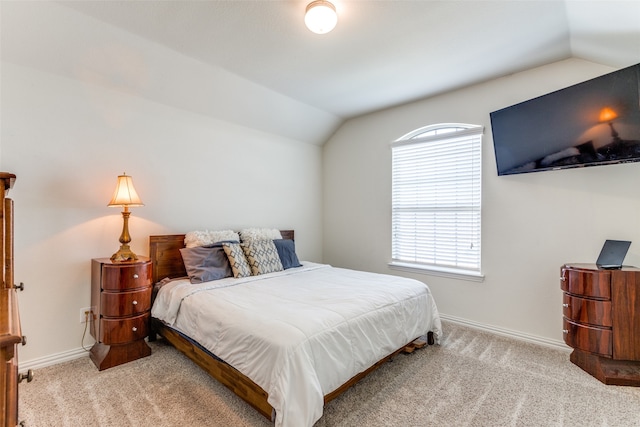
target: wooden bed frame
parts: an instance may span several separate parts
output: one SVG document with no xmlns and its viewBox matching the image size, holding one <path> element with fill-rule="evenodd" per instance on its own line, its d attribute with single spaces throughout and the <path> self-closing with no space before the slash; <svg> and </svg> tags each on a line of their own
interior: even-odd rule
<svg viewBox="0 0 640 427">
<path fill-rule="evenodd" d="M 151 318 L 150 340 L 154 340 L 158 334 L 196 363 L 213 377 L 252 406 L 270 421 L 275 421 L 275 410 L 267 401 L 268 393 L 250 379 L 222 360 L 216 357 L 191 340 L 167 326 L 161 320 Z M 175 235 L 166 235 L 150 236 L 150 256 L 153 267 L 153 283 L 157 283 L 164 278 L 174 278 L 187 276 L 179 249 L 184 248 L 184 233 Z M 429 331 L 427 341 L 418 338 L 382 359 L 366 370 L 356 375 L 338 388 L 324 397 L 325 404 L 337 397 L 361 379 L 384 363 L 390 360 L 400 353 L 404 352 L 409 353 L 428 344 L 433 344 L 433 333 Z M 284 239 L 294 239 L 294 230 L 284 230 L 280 232 Z"/>
</svg>

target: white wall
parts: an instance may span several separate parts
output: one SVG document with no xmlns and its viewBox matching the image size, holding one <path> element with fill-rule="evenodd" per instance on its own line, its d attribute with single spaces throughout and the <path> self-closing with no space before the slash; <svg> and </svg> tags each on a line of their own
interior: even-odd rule
<svg viewBox="0 0 640 427">
<path fill-rule="evenodd" d="M 139 96 L 152 101 L 296 140 L 321 145 L 342 121 L 336 116 L 278 93 L 218 67 L 206 64 L 168 48 L 78 12 L 56 2 L 46 1 L 7 2 L 0 1 L 0 32 L 2 40 L 1 58 L 3 62 L 12 62 L 95 85 Z M 220 43 L 219 40 L 204 40 L 203 43 Z"/>
<path fill-rule="evenodd" d="M 190 109 L 158 102 L 121 87 L 116 76 L 113 83 L 69 77 L 66 73 L 50 72 L 14 55 L 9 62 L 3 54 L 1 66 L 1 149 L 0 170 L 17 174 L 16 184 L 9 195 L 15 202 L 15 279 L 27 287 L 19 296 L 23 333 L 28 339 L 28 345 L 20 349 L 20 364 L 36 364 L 79 355 L 83 328 L 79 321 L 80 309 L 90 305 L 90 259 L 96 257 L 108 257 L 118 249 L 122 222 L 121 210 L 106 207 L 121 172 L 131 175 L 145 206 L 133 209 L 129 227 L 133 240 L 130 247 L 139 255 L 148 255 L 148 235 L 185 232 L 193 229 L 259 226 L 295 229 L 298 254 L 304 259 L 321 261 L 321 147 L 283 135 L 217 118 L 214 114 L 202 114 Z M 190 79 L 189 64 L 179 53 L 163 50 L 154 60 L 182 63 L 187 68 L 183 79 Z M 118 43 L 137 47 L 141 40 L 118 33 Z M 30 49 L 35 39 L 25 41 L 24 49 Z M 3 30 L 3 44 L 11 32 Z M 85 341 L 87 348 L 93 343 L 89 336 Z M 269 99 L 254 99 L 259 104 Z M 247 95 L 239 90 L 237 96 Z"/>
<path fill-rule="evenodd" d="M 559 288 L 559 269 L 564 262 L 594 262 L 605 238 L 633 240 L 625 264 L 640 265 L 640 164 L 615 165 L 497 177 L 489 112 L 613 71 L 608 67 L 575 59 L 560 62 L 414 103 L 350 120 L 324 145 L 324 261 L 333 265 L 413 277 L 429 285 L 443 314 L 481 325 L 557 342 L 562 340 L 561 292 Z M 391 246 L 390 142 L 413 130 L 426 125 L 452 122 L 484 125 L 483 154 L 482 269 L 486 279 L 481 283 L 420 274 L 404 273 L 389 269 Z"/>
<path fill-rule="evenodd" d="M 108 256 L 117 250 L 122 221 L 119 209 L 106 208 L 119 173 L 130 173 L 146 207 L 134 208 L 130 222 L 133 251 L 146 256 L 148 235 L 185 232 L 191 229 L 254 226 L 295 228 L 300 258 L 373 271 L 400 274 L 387 268 L 390 255 L 390 141 L 418 127 L 444 121 L 484 124 L 483 255 L 484 284 L 420 275 L 409 275 L 429 283 L 444 314 L 552 339 L 560 340 L 560 296 L 557 271 L 563 262 L 593 260 L 605 238 L 634 239 L 627 263 L 640 265 L 637 182 L 639 164 L 634 164 L 501 177 L 496 177 L 489 121 L 489 112 L 613 70 L 580 60 L 566 61 L 346 122 L 324 148 L 317 146 L 317 135 L 330 134 L 338 119 L 179 54 L 49 2 L 0 2 L 2 31 L 0 74 L 0 170 L 17 174 L 15 187 L 10 194 L 16 205 L 16 281 L 26 283 L 26 290 L 19 296 L 23 330 L 30 344 L 20 350 L 21 365 L 78 356 L 83 328 L 78 321 L 80 309 L 89 305 L 90 258 Z"/>
</svg>

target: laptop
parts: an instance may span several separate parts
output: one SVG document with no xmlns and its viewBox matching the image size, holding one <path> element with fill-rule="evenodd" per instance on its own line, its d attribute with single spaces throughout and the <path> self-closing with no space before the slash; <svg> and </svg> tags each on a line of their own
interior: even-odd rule
<svg viewBox="0 0 640 427">
<path fill-rule="evenodd" d="M 597 268 L 608 269 L 619 269 L 623 266 L 623 261 L 631 244 L 631 241 L 606 240 L 596 262 Z"/>
</svg>

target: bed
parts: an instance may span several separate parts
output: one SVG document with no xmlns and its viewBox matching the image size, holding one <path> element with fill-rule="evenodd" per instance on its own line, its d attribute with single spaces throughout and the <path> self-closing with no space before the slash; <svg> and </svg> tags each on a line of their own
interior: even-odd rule
<svg viewBox="0 0 640 427">
<path fill-rule="evenodd" d="M 413 279 L 335 268 L 327 265 L 304 262 L 298 267 L 256 276 L 224 279 L 194 284 L 188 280 L 180 251 L 184 246 L 185 234 L 150 236 L 150 256 L 152 260 L 154 283 L 162 283 L 161 289 L 154 291 L 151 340 L 158 334 L 279 427 L 311 426 L 321 417 L 323 406 L 375 369 L 401 352 L 411 352 L 427 343 L 437 343 L 441 334 L 441 323 L 435 303 L 427 286 Z M 282 239 L 293 240 L 294 231 L 281 231 Z M 347 294 L 347 289 L 355 292 L 357 296 Z"/>
</svg>

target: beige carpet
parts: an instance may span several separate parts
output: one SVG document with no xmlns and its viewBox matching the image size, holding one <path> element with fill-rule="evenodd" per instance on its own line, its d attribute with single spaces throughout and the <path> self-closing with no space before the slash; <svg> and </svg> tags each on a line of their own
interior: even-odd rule
<svg viewBox="0 0 640 427">
<path fill-rule="evenodd" d="M 605 386 L 569 362 L 568 353 L 501 337 L 445 322 L 442 345 L 427 347 L 412 354 L 398 356 L 394 361 L 383 366 L 340 397 L 327 405 L 317 427 L 350 426 L 640 426 L 640 388 Z M 88 357 L 38 370 L 32 383 L 20 385 L 20 419 L 26 421 L 28 426 L 168 426 L 271 426 L 268 421 L 170 346 L 158 341 L 151 344 L 153 352 L 149 357 L 101 372 L 97 371 Z"/>
</svg>

